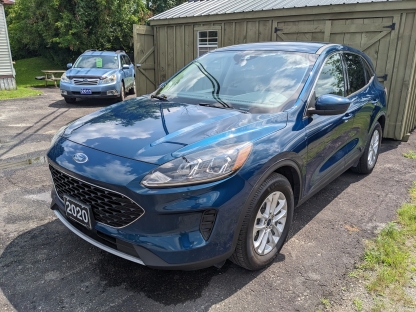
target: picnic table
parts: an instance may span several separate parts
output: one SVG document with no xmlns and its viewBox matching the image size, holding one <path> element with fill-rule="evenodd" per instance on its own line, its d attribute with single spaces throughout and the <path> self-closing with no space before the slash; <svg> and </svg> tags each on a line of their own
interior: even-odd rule
<svg viewBox="0 0 416 312">
<path fill-rule="evenodd" d="M 47 82 L 49 81 L 53 81 L 55 85 L 56 88 L 57 86 L 57 85 L 56 81 L 60 81 L 61 78 L 60 78 L 61 75 L 58 76 L 60 77 L 56 77 L 55 78 L 55 74 L 61 74 L 67 71 L 65 70 L 41 70 L 45 75 L 45 86 L 47 86 Z"/>
</svg>

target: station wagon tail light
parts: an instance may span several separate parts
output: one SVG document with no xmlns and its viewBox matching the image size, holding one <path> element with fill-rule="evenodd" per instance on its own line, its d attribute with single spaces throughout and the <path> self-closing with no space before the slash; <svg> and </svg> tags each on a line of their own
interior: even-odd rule
<svg viewBox="0 0 416 312">
<path fill-rule="evenodd" d="M 231 175 L 243 166 L 249 155 L 252 149 L 252 143 L 244 143 L 242 144 L 236 144 L 212 148 L 184 156 L 171 161 L 162 165 L 144 177 L 141 183 L 146 187 L 151 188 L 156 188 L 171 187 L 198 184 L 216 181 Z"/>
</svg>

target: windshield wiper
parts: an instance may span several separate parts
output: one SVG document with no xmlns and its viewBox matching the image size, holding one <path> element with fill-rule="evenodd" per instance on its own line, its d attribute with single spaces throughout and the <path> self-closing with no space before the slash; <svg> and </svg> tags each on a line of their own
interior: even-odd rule
<svg viewBox="0 0 416 312">
<path fill-rule="evenodd" d="M 167 97 L 165 96 L 167 95 L 161 94 L 159 95 L 151 95 L 151 98 L 154 98 L 165 101 L 168 101 Z"/>
<path fill-rule="evenodd" d="M 225 109 L 230 109 L 239 111 L 243 113 L 249 113 L 248 111 L 240 109 L 238 109 L 227 104 L 225 103 L 215 102 L 213 103 L 199 103 L 200 106 L 212 107 L 216 108 Z"/>
</svg>

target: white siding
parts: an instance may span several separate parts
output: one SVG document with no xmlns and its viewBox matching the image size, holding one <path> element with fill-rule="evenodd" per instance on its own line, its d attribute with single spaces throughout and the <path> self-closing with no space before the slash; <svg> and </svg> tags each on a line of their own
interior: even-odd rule
<svg viewBox="0 0 416 312">
<path fill-rule="evenodd" d="M 7 30 L 7 26 L 5 16 L 4 8 L 2 4 L 0 4 L 0 76 L 5 75 L 12 75 L 14 76 L 11 57 L 11 53 L 9 44 L 9 40 Z"/>
</svg>

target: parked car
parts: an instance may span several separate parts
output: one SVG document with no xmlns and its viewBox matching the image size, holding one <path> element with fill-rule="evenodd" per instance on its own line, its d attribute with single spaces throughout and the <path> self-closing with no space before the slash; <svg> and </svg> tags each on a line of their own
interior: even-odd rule
<svg viewBox="0 0 416 312">
<path fill-rule="evenodd" d="M 60 129 L 53 139 L 52 146 L 47 155 L 54 185 L 51 207 L 60 220 L 73 232 L 92 244 L 123 258 L 155 268 L 188 270 L 221 265 L 227 259 L 249 270 L 258 270 L 272 263 L 287 238 L 295 207 L 301 204 L 349 168 L 361 174 L 371 173 L 377 161 L 385 121 L 386 105 L 386 89 L 377 81 L 374 68 L 368 56 L 353 48 L 337 44 L 290 42 L 274 42 L 230 46 L 208 53 L 188 64 L 153 93 L 107 107 L 84 117 Z"/>
<path fill-rule="evenodd" d="M 123 51 L 109 51 L 87 50 L 77 58 L 74 64 L 71 63 L 67 64 L 68 70 L 61 76 L 60 86 L 61 94 L 67 103 L 75 103 L 77 98 L 114 98 L 118 101 L 123 101 L 125 98 L 125 93 L 135 94 L 136 91 L 134 66 L 127 54 Z"/>
</svg>

